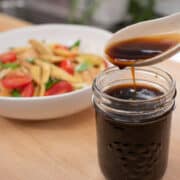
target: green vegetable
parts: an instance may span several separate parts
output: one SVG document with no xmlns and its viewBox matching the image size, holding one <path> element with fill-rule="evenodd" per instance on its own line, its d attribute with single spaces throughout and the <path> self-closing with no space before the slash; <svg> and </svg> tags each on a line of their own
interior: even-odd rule
<svg viewBox="0 0 180 180">
<path fill-rule="evenodd" d="M 72 49 L 80 46 L 81 41 L 79 40 L 78 40 L 68 49 Z"/>
<path fill-rule="evenodd" d="M 84 62 L 77 66 L 75 70 L 78 72 L 82 72 L 86 70 L 93 65 L 88 62 L 90 61 L 84 61 Z"/>
<path fill-rule="evenodd" d="M 13 91 L 12 89 L 11 96 L 14 97 L 21 97 L 21 94 L 19 90 L 15 89 Z"/>
<path fill-rule="evenodd" d="M 8 68 L 12 69 L 16 69 L 16 68 L 20 67 L 20 64 L 14 63 L 9 63 L 3 64 L 1 61 L 0 63 L 0 68 L 4 69 L 8 69 Z"/>
<path fill-rule="evenodd" d="M 26 61 L 32 64 L 36 63 L 35 62 L 35 58 L 27 58 Z"/>
<path fill-rule="evenodd" d="M 53 85 L 59 82 L 61 80 L 55 79 L 50 78 L 46 84 L 45 83 L 46 90 L 50 89 Z"/>
</svg>

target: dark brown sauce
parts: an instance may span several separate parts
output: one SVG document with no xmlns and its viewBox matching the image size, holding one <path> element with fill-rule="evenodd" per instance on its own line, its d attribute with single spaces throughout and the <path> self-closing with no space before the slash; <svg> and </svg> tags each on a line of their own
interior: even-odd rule
<svg viewBox="0 0 180 180">
<path fill-rule="evenodd" d="M 106 93 L 111 96 L 121 99 L 132 100 L 148 100 L 156 97 L 159 96 L 163 95 L 163 92 L 162 92 L 158 89 L 152 86 L 143 84 L 136 84 L 135 90 L 134 88 L 134 84 L 124 84 L 120 85 L 114 86 L 106 90 L 105 93 Z"/>
<path fill-rule="evenodd" d="M 98 156 L 101 170 L 106 178 L 110 180 L 160 180 L 165 172 L 167 166 L 168 156 L 170 127 L 171 119 L 172 109 L 162 115 L 157 117 L 153 117 L 149 116 L 147 120 L 143 113 L 140 113 L 140 117 L 142 114 L 142 120 L 145 123 L 136 123 L 137 118 L 136 115 L 132 116 L 127 115 L 122 113 L 107 113 L 103 110 L 97 106 L 95 106 L 96 110 L 96 115 L 98 151 Z M 155 87 L 148 84 L 142 84 L 136 83 L 136 91 L 133 84 L 122 84 L 108 88 L 105 93 L 116 98 L 128 100 L 134 99 L 135 100 L 147 100 L 163 95 L 163 92 L 159 89 Z M 146 105 L 146 107 L 152 105 L 151 103 Z M 111 104 L 112 109 L 115 104 Z M 135 123 L 126 123 L 131 121 Z M 129 105 L 125 103 L 124 106 Z"/>
<path fill-rule="evenodd" d="M 161 54 L 162 53 L 166 51 L 170 48 L 176 45 L 180 42 L 180 34 L 165 34 L 161 35 L 157 35 L 144 37 L 135 38 L 124 41 L 116 42 L 118 43 L 113 44 L 106 49 L 105 52 L 107 55 L 110 62 L 122 69 L 128 66 L 131 66 L 131 70 L 132 78 L 134 86 L 134 90 L 136 88 L 135 73 L 134 63 L 137 61 L 142 60 L 146 61 L 145 60 Z"/>
<path fill-rule="evenodd" d="M 133 65 L 135 61 L 144 60 L 148 59 L 161 54 L 162 53 L 166 51 L 170 48 L 176 45 L 180 42 L 180 34 L 166 34 L 162 35 L 158 35 L 143 37 L 135 38 L 123 41 L 118 42 L 108 47 L 105 51 L 110 61 L 115 65 L 121 67 L 119 68 L 124 68 L 127 66 L 131 66 Z"/>
<path fill-rule="evenodd" d="M 98 156 L 101 169 L 106 179 L 113 180 L 160 180 L 164 174 L 167 166 L 168 158 L 169 141 L 170 133 L 172 109 L 161 116 L 148 120 L 152 123 L 137 123 L 131 124 L 123 123 L 123 120 L 129 120 L 129 116 L 127 117 L 120 115 L 109 114 L 104 112 L 100 108 L 96 107 L 97 140 L 98 144 Z M 136 116 L 134 116 L 132 120 L 136 120 Z"/>
</svg>

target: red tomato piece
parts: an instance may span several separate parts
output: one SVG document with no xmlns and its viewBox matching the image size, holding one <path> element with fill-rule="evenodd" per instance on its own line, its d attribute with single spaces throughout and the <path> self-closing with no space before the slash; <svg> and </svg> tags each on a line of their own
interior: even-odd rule
<svg viewBox="0 0 180 180">
<path fill-rule="evenodd" d="M 69 50 L 68 47 L 60 44 L 57 44 L 53 47 L 56 49 L 60 49 Z"/>
<path fill-rule="evenodd" d="M 14 52 L 9 52 L 1 54 L 0 55 L 0 61 L 3 63 L 8 63 L 16 61 L 17 57 L 16 58 L 16 53 Z"/>
<path fill-rule="evenodd" d="M 26 75 L 18 75 L 15 74 L 7 76 L 3 79 L 2 78 L 2 83 L 5 88 L 12 89 L 20 88 L 25 86 L 31 82 L 32 80 L 32 78 Z"/>
<path fill-rule="evenodd" d="M 54 95 L 65 93 L 73 91 L 73 88 L 71 84 L 66 81 L 61 81 L 51 87 L 50 89 L 46 91 L 45 96 Z"/>
<path fill-rule="evenodd" d="M 32 82 L 30 83 L 24 87 L 24 88 L 21 93 L 21 96 L 24 97 L 32 97 L 34 94 L 34 86 Z"/>
<path fill-rule="evenodd" d="M 72 75 L 74 74 L 74 68 L 72 62 L 69 60 L 64 60 L 60 62 L 59 67 L 66 71 L 67 72 Z"/>
</svg>

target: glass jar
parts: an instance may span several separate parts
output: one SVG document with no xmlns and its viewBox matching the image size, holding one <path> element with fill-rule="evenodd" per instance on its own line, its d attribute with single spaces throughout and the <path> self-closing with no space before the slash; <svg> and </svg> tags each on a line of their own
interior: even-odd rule
<svg viewBox="0 0 180 180">
<path fill-rule="evenodd" d="M 95 106 L 97 130 L 98 155 L 100 167 L 105 177 L 109 180 L 157 180 L 161 179 L 165 172 L 167 166 L 170 131 L 172 112 L 174 107 L 176 91 L 175 86 L 175 82 L 169 74 L 157 68 L 148 67 L 136 68 L 136 83 L 153 86 L 164 94 L 148 100 L 129 100 L 119 99 L 108 95 L 104 91 L 116 85 L 132 83 L 132 79 L 130 69 L 119 70 L 118 68 L 112 67 L 101 73 L 95 80 L 93 86 L 93 101 Z"/>
</svg>

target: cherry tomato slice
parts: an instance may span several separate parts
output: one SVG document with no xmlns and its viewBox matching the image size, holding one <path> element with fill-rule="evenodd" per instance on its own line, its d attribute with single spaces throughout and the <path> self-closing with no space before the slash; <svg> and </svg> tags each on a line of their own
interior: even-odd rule
<svg viewBox="0 0 180 180">
<path fill-rule="evenodd" d="M 72 62 L 69 60 L 64 60 L 60 62 L 59 67 L 66 71 L 67 72 L 72 75 L 74 74 L 74 68 Z"/>
<path fill-rule="evenodd" d="M 32 97 L 34 94 L 34 86 L 32 82 L 30 83 L 24 87 L 24 88 L 21 93 L 21 96 L 24 97 Z"/>
<path fill-rule="evenodd" d="M 65 93 L 73 91 L 73 88 L 71 84 L 66 81 L 61 81 L 51 87 L 50 89 L 46 91 L 45 96 L 54 95 Z"/>
<path fill-rule="evenodd" d="M 32 81 L 31 77 L 30 77 L 26 75 L 18 75 L 14 74 L 12 75 L 6 76 L 3 80 L 2 78 L 2 83 L 5 88 L 12 89 L 20 88 L 27 85 L 28 84 Z"/>
<path fill-rule="evenodd" d="M 16 61 L 17 57 L 16 58 L 16 53 L 14 52 L 9 52 L 1 54 L 0 55 L 0 62 L 4 63 L 8 63 Z"/>
<path fill-rule="evenodd" d="M 68 47 L 65 46 L 60 44 L 57 44 L 53 47 L 56 49 L 60 49 L 69 50 Z"/>
</svg>

